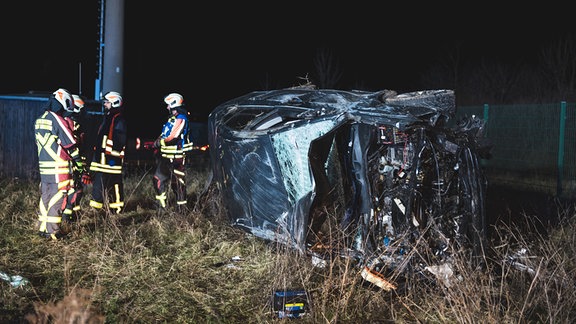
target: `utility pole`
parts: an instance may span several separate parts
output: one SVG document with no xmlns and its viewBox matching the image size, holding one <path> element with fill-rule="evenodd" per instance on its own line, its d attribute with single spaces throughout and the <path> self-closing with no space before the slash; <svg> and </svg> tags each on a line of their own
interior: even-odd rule
<svg viewBox="0 0 576 324">
<path fill-rule="evenodd" d="M 124 39 L 124 0 L 101 0 L 100 7 L 100 22 L 99 37 L 98 60 L 98 71 L 95 83 L 94 100 L 100 100 L 102 95 L 109 91 L 115 91 L 123 93 L 123 83 L 124 69 L 123 65 Z"/>
</svg>

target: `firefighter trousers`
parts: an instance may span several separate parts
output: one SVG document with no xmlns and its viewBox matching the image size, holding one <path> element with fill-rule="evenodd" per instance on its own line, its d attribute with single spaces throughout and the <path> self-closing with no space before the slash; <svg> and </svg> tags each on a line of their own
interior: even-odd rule
<svg viewBox="0 0 576 324">
<path fill-rule="evenodd" d="M 171 189 L 174 194 L 175 194 L 177 207 L 185 207 L 187 203 L 187 199 L 185 177 L 185 167 L 184 158 L 166 158 L 158 156 L 157 155 L 156 160 L 157 165 L 155 173 L 153 177 L 153 184 L 156 194 L 156 200 L 159 208 L 166 208 L 167 202 L 168 189 Z"/>
</svg>

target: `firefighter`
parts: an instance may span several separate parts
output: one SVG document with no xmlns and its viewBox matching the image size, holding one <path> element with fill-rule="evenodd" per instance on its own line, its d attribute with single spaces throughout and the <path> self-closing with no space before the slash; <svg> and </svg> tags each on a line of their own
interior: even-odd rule
<svg viewBox="0 0 576 324">
<path fill-rule="evenodd" d="M 182 212 L 186 209 L 187 202 L 187 198 L 185 178 L 185 153 L 192 148 L 192 144 L 189 139 L 189 129 L 188 113 L 184 103 L 183 96 L 177 93 L 170 93 L 164 99 L 170 114 L 162 129 L 161 133 L 154 143 L 154 147 L 157 151 L 156 158 L 156 169 L 153 178 L 153 184 L 156 194 L 156 199 L 159 210 L 164 210 L 167 206 L 167 192 L 169 188 L 174 192 L 176 200 L 176 206 L 178 210 Z"/>
<path fill-rule="evenodd" d="M 70 188 L 68 192 L 66 209 L 64 209 L 63 216 L 67 221 L 72 222 L 78 220 L 81 207 L 80 203 L 84 193 L 84 184 L 88 184 L 85 179 L 90 177 L 84 173 L 81 178 L 77 173 L 71 181 L 72 181 Z M 86 157 L 84 147 L 84 137 L 85 135 L 80 120 L 80 113 L 85 104 L 83 98 L 76 94 L 72 94 L 74 105 L 73 112 L 68 118 L 72 119 L 74 130 L 74 136 L 78 146 L 81 159 L 82 167 L 86 168 Z"/>
<path fill-rule="evenodd" d="M 110 212 L 117 214 L 123 210 L 124 204 L 123 168 L 125 149 L 127 138 L 127 124 L 123 112 L 123 98 L 118 92 L 110 91 L 103 96 L 103 104 L 105 111 L 104 119 L 98 131 L 91 164 L 89 169 L 92 176 L 92 197 L 90 201 L 90 206 L 101 211 L 105 206 L 109 208 Z"/>
<path fill-rule="evenodd" d="M 84 171 L 77 142 L 74 136 L 74 128 L 73 121 L 69 118 L 73 112 L 74 106 L 72 95 L 66 89 L 60 88 L 50 96 L 47 107 L 40 117 L 35 120 L 35 139 L 37 147 L 39 164 L 41 196 L 39 204 L 38 217 L 38 232 L 40 236 L 55 240 L 65 238 L 69 233 L 69 227 L 66 219 L 62 216 L 67 202 L 68 193 L 71 187 L 74 173 L 80 174 Z"/>
</svg>

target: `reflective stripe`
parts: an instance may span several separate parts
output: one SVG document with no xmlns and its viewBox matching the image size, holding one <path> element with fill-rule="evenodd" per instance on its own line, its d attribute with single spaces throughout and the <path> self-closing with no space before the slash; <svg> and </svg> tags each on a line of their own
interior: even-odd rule
<svg viewBox="0 0 576 324">
<path fill-rule="evenodd" d="M 70 188 L 72 181 L 70 180 L 65 180 L 58 183 L 58 190 L 65 192 Z"/>
<path fill-rule="evenodd" d="M 155 197 L 159 202 L 161 206 L 161 207 L 165 208 L 166 206 L 166 199 L 167 197 L 166 192 L 164 192 L 159 195 L 156 195 Z"/>
<path fill-rule="evenodd" d="M 168 146 L 161 146 L 160 148 L 161 156 L 165 158 L 183 158 L 184 156 L 184 150 L 180 148 L 179 149 L 177 145 L 172 145 Z"/>
<path fill-rule="evenodd" d="M 52 122 L 51 120 L 43 119 L 39 119 L 35 124 L 35 129 L 38 130 L 46 130 L 51 131 L 52 129 Z M 45 118 L 46 116 L 46 114 L 45 114 L 40 118 Z"/>
<path fill-rule="evenodd" d="M 69 125 L 64 124 L 64 120 L 63 117 L 58 116 L 55 112 L 50 111 L 50 113 L 54 118 L 59 125 L 59 126 L 66 135 L 67 138 L 74 144 L 76 144 L 75 137 L 72 131 L 73 130 L 69 128 Z"/>
<path fill-rule="evenodd" d="M 184 156 L 184 154 L 180 154 L 176 155 L 172 154 L 162 154 L 161 156 L 164 158 L 172 159 L 176 159 L 183 158 Z"/>
<path fill-rule="evenodd" d="M 103 203 L 100 203 L 93 200 L 91 200 L 89 204 L 90 206 L 94 208 L 101 209 L 103 207 Z"/>
<path fill-rule="evenodd" d="M 123 160 L 125 153 L 124 149 L 120 152 L 113 150 L 113 141 L 109 139 L 107 135 L 104 135 L 102 140 L 101 145 L 102 150 L 98 159 L 94 158 L 90 166 L 90 171 L 99 171 L 104 173 L 115 174 L 121 174 L 122 170 L 122 165 L 109 166 L 107 162 L 109 160 L 106 158 L 111 156 L 122 160 L 120 164 L 123 164 Z"/>
<path fill-rule="evenodd" d="M 53 223 L 61 223 L 62 217 L 60 216 L 40 216 L 39 215 L 38 220 L 42 222 Z"/>
<path fill-rule="evenodd" d="M 113 150 L 113 141 L 107 138 L 105 146 L 103 148 L 107 155 L 111 155 L 116 157 L 120 157 L 123 158 L 124 156 L 124 150 L 120 151 L 120 152 Z"/>
<path fill-rule="evenodd" d="M 76 140 L 72 134 L 68 120 L 52 112 L 46 111 L 35 123 L 35 139 L 37 148 L 39 171 L 42 181 L 58 183 L 63 180 L 71 178 L 71 159 L 79 158 L 79 152 L 78 148 L 74 146 L 76 144 Z M 66 146 L 72 150 L 65 149 Z"/>
<path fill-rule="evenodd" d="M 39 227 L 39 232 L 45 232 L 47 227 L 46 228 L 46 223 L 61 223 L 61 216 L 48 216 L 47 214 L 49 209 L 55 204 L 63 197 L 64 193 L 63 191 L 59 191 L 49 200 L 48 206 L 44 206 L 42 199 L 40 199 L 39 206 L 39 212 L 38 219 L 41 223 Z"/>
<path fill-rule="evenodd" d="M 114 209 L 118 209 L 118 210 L 122 208 L 124 205 L 124 203 L 123 202 L 119 202 L 117 203 L 111 203 L 109 204 L 110 208 Z"/>
<path fill-rule="evenodd" d="M 194 146 L 192 142 L 188 142 L 190 143 L 185 143 L 183 147 L 183 151 L 186 152 L 190 151 L 194 149 Z"/>
<path fill-rule="evenodd" d="M 41 167 L 49 168 L 62 167 L 68 167 L 69 165 L 69 161 L 63 160 L 59 160 L 55 161 L 40 161 L 39 163 Z"/>
<path fill-rule="evenodd" d="M 161 152 L 166 153 L 181 153 L 184 151 L 176 145 L 171 145 L 169 146 L 161 146 Z"/>
<path fill-rule="evenodd" d="M 115 183 L 114 188 L 116 200 L 115 202 L 111 202 L 108 206 L 112 209 L 116 209 L 116 213 L 120 213 L 123 206 L 124 206 L 124 202 L 119 200 L 121 199 L 121 198 L 120 194 L 121 194 L 119 185 Z"/>
<path fill-rule="evenodd" d="M 100 146 L 101 148 L 105 148 L 106 147 L 107 139 L 108 138 L 107 135 L 104 135 L 102 139 L 101 145 Z"/>
<path fill-rule="evenodd" d="M 115 184 L 114 187 L 115 194 L 116 200 L 114 203 L 115 207 L 117 204 L 119 207 L 120 203 L 123 207 L 123 203 L 121 200 L 120 202 L 121 196 L 120 188 L 118 184 Z M 111 205 L 112 207 L 112 204 Z"/>
<path fill-rule="evenodd" d="M 63 159 L 59 159 L 55 161 L 39 161 L 39 168 L 40 174 L 48 175 L 63 174 L 70 174 L 70 165 L 69 161 L 61 160 Z M 44 151 L 50 151 L 49 149 Z"/>
<path fill-rule="evenodd" d="M 90 171 L 93 172 L 100 172 L 110 174 L 121 174 L 122 172 L 122 165 L 116 166 L 109 166 L 109 165 L 96 162 L 93 162 L 90 167 Z"/>
</svg>

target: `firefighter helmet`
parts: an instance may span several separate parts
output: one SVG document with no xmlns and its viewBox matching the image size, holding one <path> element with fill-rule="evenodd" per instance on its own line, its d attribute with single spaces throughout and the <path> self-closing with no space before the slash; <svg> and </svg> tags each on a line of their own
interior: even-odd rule
<svg viewBox="0 0 576 324">
<path fill-rule="evenodd" d="M 170 93 L 164 98 L 164 102 L 168 105 L 167 109 L 173 109 L 183 105 L 183 100 L 184 102 L 183 96 L 177 93 Z"/>
<path fill-rule="evenodd" d="M 111 107 L 114 108 L 120 107 L 122 104 L 122 99 L 121 95 L 118 92 L 112 91 L 105 93 L 103 100 L 111 103 Z"/>
<path fill-rule="evenodd" d="M 72 95 L 74 103 L 74 107 L 73 111 L 76 113 L 79 113 L 83 107 L 84 107 L 85 103 L 81 97 L 78 95 L 74 94 Z"/>
<path fill-rule="evenodd" d="M 54 98 L 61 104 L 63 109 L 69 112 L 73 112 L 74 110 L 74 102 L 72 96 L 68 90 L 61 88 L 60 88 L 54 92 L 53 93 Z"/>
</svg>

